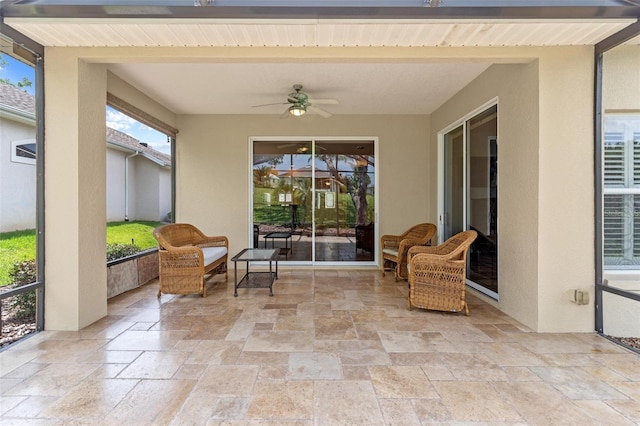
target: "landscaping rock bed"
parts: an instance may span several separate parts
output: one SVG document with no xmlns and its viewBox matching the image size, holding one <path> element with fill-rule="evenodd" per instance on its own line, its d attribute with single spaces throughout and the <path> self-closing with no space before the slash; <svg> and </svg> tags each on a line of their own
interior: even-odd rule
<svg viewBox="0 0 640 426">
<path fill-rule="evenodd" d="M 36 325 L 35 316 L 23 318 L 18 317 L 16 309 L 10 306 L 10 300 L 6 299 L 2 301 L 1 308 L 1 322 L 0 345 L 0 349 L 36 331 Z"/>
<path fill-rule="evenodd" d="M 640 352 L 640 338 L 630 337 L 611 337 L 612 340 L 618 341 L 624 345 L 628 346 L 639 352 Z"/>
</svg>

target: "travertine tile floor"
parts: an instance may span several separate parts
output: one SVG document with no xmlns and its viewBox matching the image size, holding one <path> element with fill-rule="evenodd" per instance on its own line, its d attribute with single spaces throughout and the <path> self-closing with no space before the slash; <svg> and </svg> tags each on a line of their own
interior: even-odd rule
<svg viewBox="0 0 640 426">
<path fill-rule="evenodd" d="M 377 425 L 460 424 L 537 424 L 551 425 L 640 424 L 640 357 L 594 334 L 540 334 L 529 332 L 516 321 L 471 296 L 471 317 L 406 309 L 406 282 L 396 283 L 389 274 L 383 278 L 378 271 L 317 270 L 313 271 L 282 271 L 271 298 L 265 289 L 239 289 L 239 297 L 234 298 L 232 281 L 219 276 L 209 281 L 208 297 L 163 295 L 158 301 L 156 282 L 110 300 L 108 317 L 78 332 L 43 332 L 0 354 L 0 424 L 210 425 L 223 424 Z"/>
</svg>

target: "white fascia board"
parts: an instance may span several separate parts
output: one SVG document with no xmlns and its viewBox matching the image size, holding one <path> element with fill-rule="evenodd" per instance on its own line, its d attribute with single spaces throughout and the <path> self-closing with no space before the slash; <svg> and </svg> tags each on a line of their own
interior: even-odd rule
<svg viewBox="0 0 640 426">
<path fill-rule="evenodd" d="M 34 114 L 23 111 L 6 105 L 0 105 L 0 118 L 4 118 L 24 124 L 36 127 L 36 122 Z"/>
<path fill-rule="evenodd" d="M 154 156 L 143 151 L 142 151 L 140 155 L 155 163 L 160 166 L 165 166 L 166 164 L 165 162 L 159 159 Z"/>
<path fill-rule="evenodd" d="M 110 140 L 107 140 L 107 146 L 114 149 L 125 152 L 130 153 L 134 153 L 139 151 L 131 147 L 114 142 Z"/>
<path fill-rule="evenodd" d="M 138 150 L 132 147 L 125 145 L 109 140 L 107 140 L 107 145 L 115 149 L 125 152 L 130 153 L 134 153 L 138 152 L 140 156 L 141 156 L 151 161 L 160 166 L 165 167 L 170 167 L 171 165 L 160 159 L 152 155 L 141 150 Z"/>
</svg>

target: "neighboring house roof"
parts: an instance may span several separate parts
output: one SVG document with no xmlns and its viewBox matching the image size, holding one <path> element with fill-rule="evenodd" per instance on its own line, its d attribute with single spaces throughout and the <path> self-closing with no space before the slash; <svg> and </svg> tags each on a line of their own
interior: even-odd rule
<svg viewBox="0 0 640 426">
<path fill-rule="evenodd" d="M 4 116 L 24 122 L 25 120 L 32 124 L 35 124 L 35 97 L 27 92 L 10 84 L 0 83 L 0 117 Z M 171 166 L 171 156 L 153 149 L 136 139 L 120 131 L 107 127 L 106 139 L 108 143 L 132 152 L 139 152 L 145 157 L 161 166 Z"/>
<path fill-rule="evenodd" d="M 137 139 L 127 134 L 109 127 L 107 127 L 107 143 L 109 143 L 134 152 L 138 152 L 150 160 L 162 166 L 171 166 L 171 156 L 153 149 L 142 143 Z"/>
<path fill-rule="evenodd" d="M 11 84 L 0 83 L 0 104 L 9 106 L 27 113 L 35 114 L 35 97 L 27 92 L 17 87 L 10 85 Z"/>
<path fill-rule="evenodd" d="M 35 125 L 35 97 L 27 92 L 10 84 L 0 83 L 0 117 L 12 119 L 26 124 Z"/>
</svg>

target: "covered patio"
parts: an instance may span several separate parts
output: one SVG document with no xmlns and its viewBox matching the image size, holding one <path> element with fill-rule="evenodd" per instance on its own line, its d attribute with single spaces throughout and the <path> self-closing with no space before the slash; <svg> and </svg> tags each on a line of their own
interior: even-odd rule
<svg viewBox="0 0 640 426">
<path fill-rule="evenodd" d="M 640 420 L 640 358 L 594 333 L 534 333 L 519 322 L 470 294 L 471 316 L 407 309 L 407 285 L 375 270 L 283 270 L 274 287 L 274 297 L 269 297 L 266 289 L 240 289 L 238 298 L 233 298 L 233 284 L 219 276 L 208 281 L 207 297 L 163 295 L 158 301 L 156 281 L 108 301 L 108 316 L 78 331 L 44 331 L 0 354 L 0 424 L 366 424 L 495 423 L 514 424 L 637 424 Z"/>
</svg>

